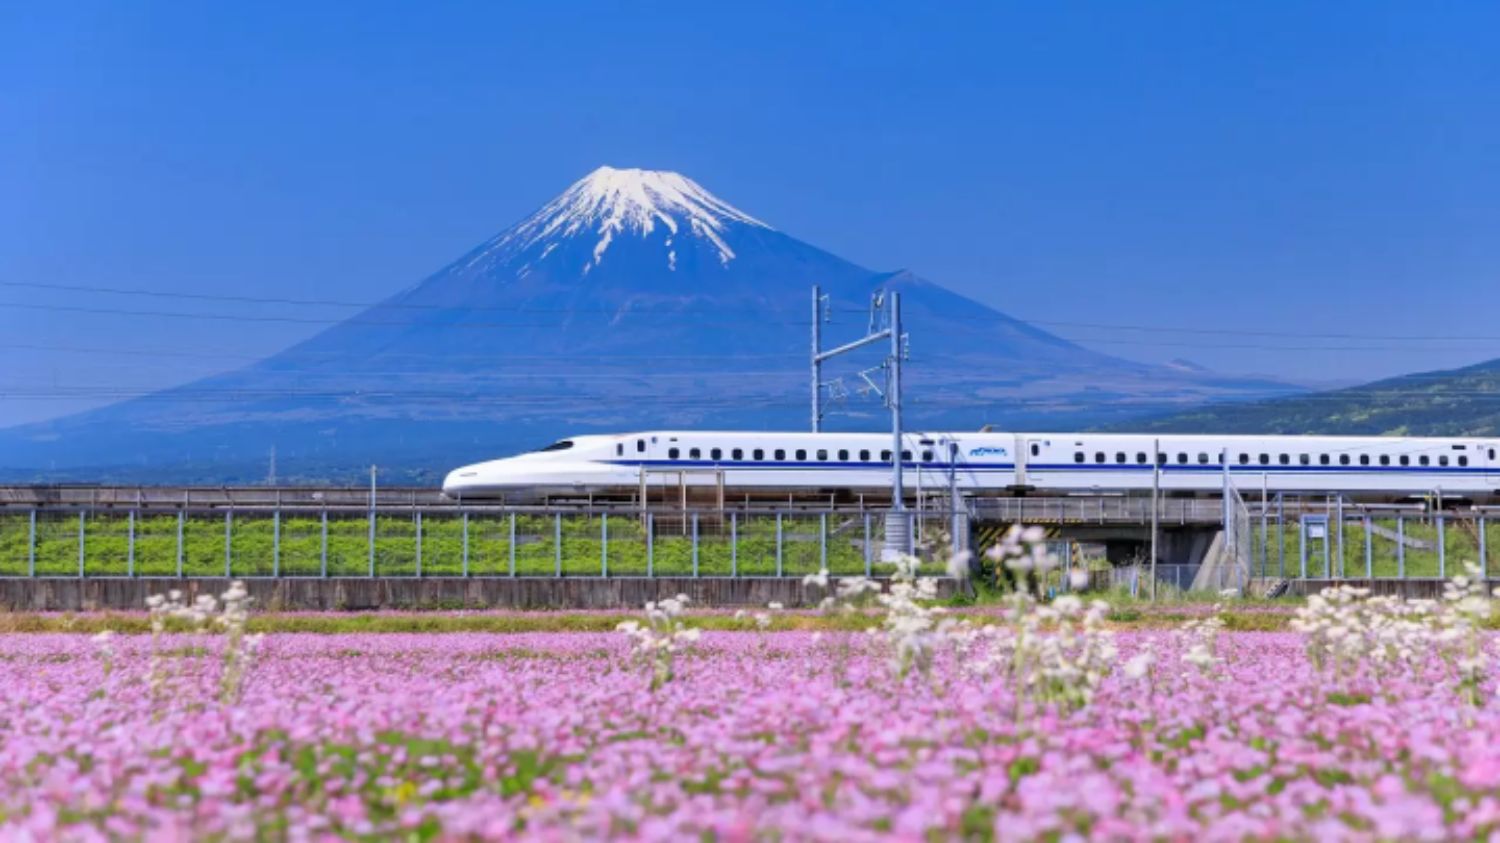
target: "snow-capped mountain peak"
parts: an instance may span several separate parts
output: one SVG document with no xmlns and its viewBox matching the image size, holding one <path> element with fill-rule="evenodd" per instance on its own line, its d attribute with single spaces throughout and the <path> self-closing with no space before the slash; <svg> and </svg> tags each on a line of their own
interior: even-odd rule
<svg viewBox="0 0 1500 843">
<path fill-rule="evenodd" d="M 604 259 L 604 255 L 616 238 L 632 234 L 646 238 L 660 229 L 666 234 L 662 259 L 675 271 L 677 253 L 673 240 L 687 235 L 707 241 L 716 251 L 720 262 L 726 266 L 736 255 L 722 235 L 732 223 L 770 229 L 768 225 L 716 197 L 694 181 L 676 172 L 635 169 L 619 169 L 603 166 L 588 174 L 543 208 L 502 235 L 496 246 L 522 252 L 539 246 L 538 262 L 550 254 L 561 240 L 577 236 L 597 236 L 589 263 L 582 268 L 585 274 Z"/>
</svg>

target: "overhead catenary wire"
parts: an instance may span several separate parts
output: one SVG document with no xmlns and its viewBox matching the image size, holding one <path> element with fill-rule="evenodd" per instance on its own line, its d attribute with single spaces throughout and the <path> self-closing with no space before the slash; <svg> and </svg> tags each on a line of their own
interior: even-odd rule
<svg viewBox="0 0 1500 843">
<path fill-rule="evenodd" d="M 0 302 L 0 308 L 5 308 L 100 315 L 236 322 L 363 327 L 412 327 L 411 321 L 347 318 L 316 318 L 276 315 L 156 311 L 14 302 Z M 1313 352 L 1377 351 L 1411 353 L 1500 352 L 1500 348 L 1475 348 L 1438 347 L 1396 349 L 1385 346 L 1353 346 L 1244 344 L 1169 342 L 1154 340 L 1124 340 L 1081 337 L 1060 337 L 1072 343 L 1115 345 L 1139 347 L 1161 346 L 1206 349 Z M 802 326 L 807 323 L 794 320 L 774 321 L 753 318 L 709 321 L 690 311 L 630 311 L 631 316 L 652 316 L 691 319 L 694 327 L 764 326 L 770 324 Z M 566 322 L 496 322 L 460 320 L 444 323 L 444 329 L 534 328 L 554 330 L 566 326 Z M 1438 338 L 1411 338 L 1406 341 L 1437 342 Z M 584 323 L 579 327 L 599 327 L 591 323 Z"/>
<path fill-rule="evenodd" d="M 376 301 L 259 296 L 154 290 L 139 288 L 0 280 L 0 287 L 232 303 L 338 307 L 393 310 L 563 314 L 585 313 L 619 315 L 696 316 L 715 311 L 747 313 L 742 304 L 717 307 L 696 306 L 679 310 L 642 310 L 620 307 L 579 307 L 553 308 L 524 305 L 450 305 L 386 300 Z M 1217 336 L 1223 335 L 1272 338 L 1443 342 L 1463 341 L 1500 343 L 1500 335 L 1441 335 L 1249 330 L 1230 327 L 1190 327 L 1128 323 L 1073 321 L 1005 315 L 1010 319 L 1032 325 L 1082 329 Z M 89 312 L 116 313 L 124 315 L 176 316 L 158 311 L 131 311 L 97 308 Z M 46 309 L 72 306 L 0 302 L 0 306 Z M 829 306 L 827 312 L 866 315 L 867 309 Z M 225 318 L 243 318 L 250 321 L 266 318 L 253 315 L 226 314 Z M 769 309 L 765 312 L 792 314 L 791 309 Z M 792 319 L 785 324 L 806 325 L 806 320 Z M 348 319 L 310 320 L 344 322 Z M 761 322 L 747 317 L 746 322 Z"/>
</svg>

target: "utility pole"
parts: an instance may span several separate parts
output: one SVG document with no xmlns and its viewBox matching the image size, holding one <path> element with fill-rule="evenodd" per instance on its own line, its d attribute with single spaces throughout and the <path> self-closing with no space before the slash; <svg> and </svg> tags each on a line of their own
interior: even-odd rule
<svg viewBox="0 0 1500 843">
<path fill-rule="evenodd" d="M 822 369 L 821 347 L 822 299 L 820 287 L 815 284 L 812 288 L 811 344 L 811 431 L 815 433 L 821 432 L 821 423 L 823 414 L 821 393 L 822 389 L 821 375 Z"/>
<path fill-rule="evenodd" d="M 376 477 L 377 467 L 373 463 L 370 467 L 370 484 L 368 522 L 368 574 L 372 579 L 375 574 L 376 550 L 376 525 L 377 481 Z"/>
<path fill-rule="evenodd" d="M 906 517 L 903 480 L 901 363 L 904 337 L 901 331 L 899 293 L 891 291 L 889 302 L 889 328 L 891 347 L 889 360 L 890 368 L 890 380 L 887 392 L 887 403 L 891 410 L 893 441 L 892 507 L 887 526 L 886 555 L 904 554 L 910 551 L 911 544 L 910 525 Z"/>
<path fill-rule="evenodd" d="M 911 537 L 904 504 L 904 484 L 902 454 L 901 362 L 906 352 L 907 337 L 902 333 L 899 292 L 872 295 L 869 329 L 866 336 L 827 351 L 821 351 L 821 319 L 823 311 L 823 298 L 818 287 L 813 287 L 812 366 L 812 420 L 814 433 L 821 430 L 821 364 L 828 359 L 886 339 L 890 339 L 890 351 L 886 360 L 887 382 L 884 399 L 892 414 L 892 509 L 887 521 L 884 555 L 905 554 L 910 551 Z M 877 330 L 878 319 L 883 309 L 885 327 Z M 871 388 L 878 392 L 878 388 L 871 381 Z"/>
</svg>

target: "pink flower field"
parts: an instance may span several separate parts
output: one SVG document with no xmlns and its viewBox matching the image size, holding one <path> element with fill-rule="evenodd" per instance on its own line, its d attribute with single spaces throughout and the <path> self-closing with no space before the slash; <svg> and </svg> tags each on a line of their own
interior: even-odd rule
<svg viewBox="0 0 1500 843">
<path fill-rule="evenodd" d="M 600 838 L 689 839 L 939 839 L 1382 840 L 1491 838 L 1500 827 L 1500 705 L 1488 674 L 1480 681 L 1446 659 L 1313 665 L 1306 633 L 1213 633 L 1172 632 L 1119 634 L 1117 662 L 1083 704 L 1050 704 L 1015 691 L 1025 673 L 976 658 L 972 647 L 933 643 L 930 663 L 902 672 L 880 635 L 714 632 L 681 644 L 668 681 L 657 682 L 624 634 L 269 635 L 249 648 L 238 687 L 226 688 L 223 635 L 173 634 L 94 640 L 80 634 L 0 636 L 0 682 L 5 702 L 0 740 L 0 839 Z"/>
</svg>

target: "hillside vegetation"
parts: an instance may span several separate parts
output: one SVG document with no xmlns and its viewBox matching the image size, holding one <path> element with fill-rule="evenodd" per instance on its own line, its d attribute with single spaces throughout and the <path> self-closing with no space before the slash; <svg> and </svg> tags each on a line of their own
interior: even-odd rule
<svg viewBox="0 0 1500 843">
<path fill-rule="evenodd" d="M 1189 412 L 1111 425 L 1107 429 L 1172 433 L 1314 434 L 1335 435 L 1500 436 L 1500 360 L 1492 360 L 1465 368 L 1406 375 L 1346 389 L 1243 403 L 1213 405 Z"/>
</svg>

